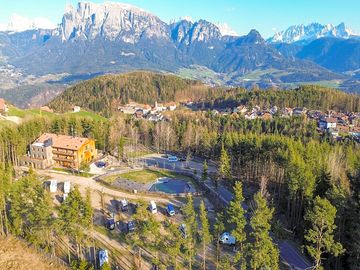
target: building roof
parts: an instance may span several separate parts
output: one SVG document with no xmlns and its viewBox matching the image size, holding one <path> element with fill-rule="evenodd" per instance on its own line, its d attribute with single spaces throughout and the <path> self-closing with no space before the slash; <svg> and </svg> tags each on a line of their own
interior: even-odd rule
<svg viewBox="0 0 360 270">
<path fill-rule="evenodd" d="M 326 118 L 321 120 L 321 121 L 328 123 L 337 123 L 337 119 L 335 118 Z"/>
<path fill-rule="evenodd" d="M 75 137 L 63 135 L 58 135 L 49 133 L 45 133 L 40 136 L 36 141 L 38 143 L 44 143 L 47 139 L 52 139 L 53 143 L 53 147 L 58 148 L 60 148 L 72 150 L 78 150 L 82 147 L 81 146 L 88 142 L 89 142 L 89 138 Z"/>
<path fill-rule="evenodd" d="M 0 99 L 0 110 L 4 111 L 6 107 L 5 106 L 5 100 L 1 98 Z"/>
</svg>

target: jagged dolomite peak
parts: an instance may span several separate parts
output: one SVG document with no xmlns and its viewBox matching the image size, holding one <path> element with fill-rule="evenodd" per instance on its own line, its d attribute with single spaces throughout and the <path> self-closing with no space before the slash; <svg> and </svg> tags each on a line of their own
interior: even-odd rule
<svg viewBox="0 0 360 270">
<path fill-rule="evenodd" d="M 79 2 L 76 10 L 71 6 L 67 6 L 66 10 L 59 28 L 59 33 L 63 41 L 68 41 L 74 39 L 95 39 L 101 37 L 110 40 L 121 40 L 124 42 L 133 44 L 138 42 L 141 37 L 151 38 L 152 37 L 169 39 L 168 26 L 157 17 L 146 11 L 128 4 L 109 2 L 99 4 L 87 2 Z"/>
</svg>

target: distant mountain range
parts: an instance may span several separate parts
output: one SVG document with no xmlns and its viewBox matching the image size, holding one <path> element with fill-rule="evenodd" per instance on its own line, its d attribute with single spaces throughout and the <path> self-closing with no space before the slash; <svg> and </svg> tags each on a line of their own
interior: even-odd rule
<svg viewBox="0 0 360 270">
<path fill-rule="evenodd" d="M 168 24 L 153 14 L 139 8 L 126 4 L 108 2 L 101 4 L 82 2 L 75 8 L 68 6 L 61 22 L 56 29 L 42 29 L 36 28 L 21 32 L 8 31 L 0 32 L 0 95 L 4 96 L 19 105 L 28 99 L 47 100 L 65 84 L 102 74 L 124 72 L 134 70 L 150 70 L 178 74 L 184 77 L 199 79 L 211 85 L 220 84 L 247 87 L 252 87 L 256 84 L 261 87 L 290 87 L 296 84 L 311 83 L 320 83 L 336 87 L 345 87 L 353 91 L 358 85 L 359 56 L 360 40 L 343 23 L 337 26 L 316 24 L 293 26 L 265 41 L 256 30 L 251 30 L 246 36 L 237 36 L 224 25 L 219 25 L 203 20 L 196 21 L 184 20 Z M 46 97 L 41 97 L 45 91 Z"/>
<path fill-rule="evenodd" d="M 340 25 L 335 26 L 331 24 L 324 25 L 317 23 L 312 23 L 308 25 L 296 25 L 292 26 L 285 30 L 277 33 L 267 41 L 273 43 L 296 43 L 294 42 L 308 43 L 314 40 L 321 38 L 328 37 L 344 39 L 348 39 L 357 35 L 343 23 L 338 24 Z"/>
</svg>

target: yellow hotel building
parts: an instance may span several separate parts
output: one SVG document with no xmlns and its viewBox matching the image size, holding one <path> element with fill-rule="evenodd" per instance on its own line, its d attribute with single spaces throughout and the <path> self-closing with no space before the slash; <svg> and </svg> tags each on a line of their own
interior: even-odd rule
<svg viewBox="0 0 360 270">
<path fill-rule="evenodd" d="M 22 165 L 27 166 L 31 166 L 35 168 L 42 169 L 55 165 L 56 166 L 76 169 L 79 170 L 82 164 L 91 162 L 97 155 L 97 151 L 95 147 L 95 142 L 93 139 L 46 133 L 38 138 L 30 147 L 29 154 L 21 160 Z"/>
</svg>

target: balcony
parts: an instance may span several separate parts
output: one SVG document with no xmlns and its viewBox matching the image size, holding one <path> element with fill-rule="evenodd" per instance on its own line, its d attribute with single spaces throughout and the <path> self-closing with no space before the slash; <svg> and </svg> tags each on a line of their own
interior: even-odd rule
<svg viewBox="0 0 360 270">
<path fill-rule="evenodd" d="M 75 156 L 75 152 L 73 151 L 53 150 L 52 153 L 55 154 L 70 156 Z"/>
<path fill-rule="evenodd" d="M 69 159 L 65 157 L 55 157 L 54 155 L 53 159 L 56 161 L 60 161 L 72 163 L 75 163 L 75 160 L 73 159 Z"/>
</svg>

